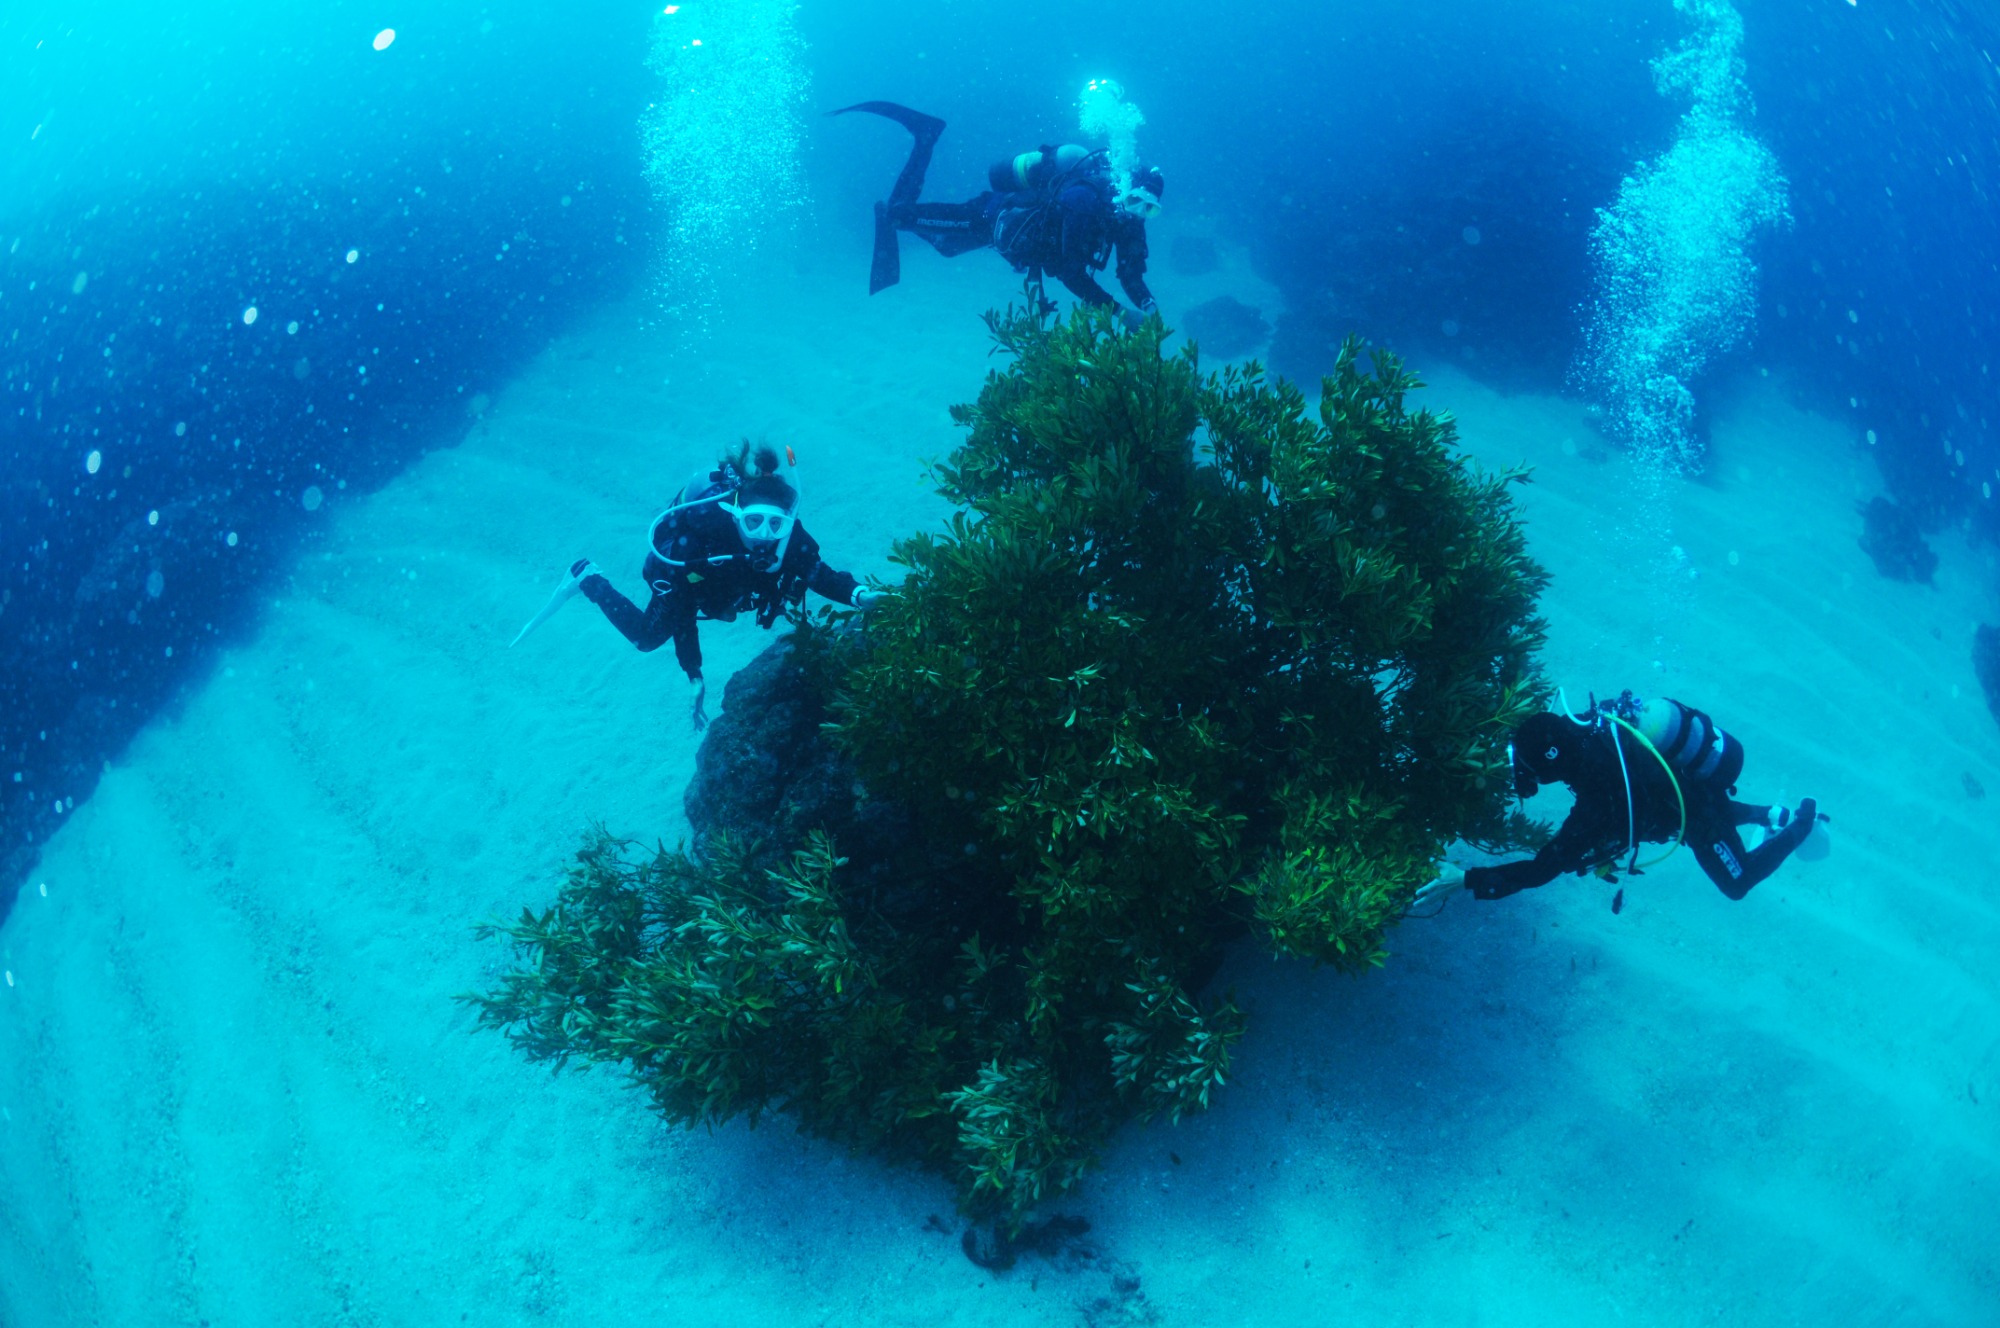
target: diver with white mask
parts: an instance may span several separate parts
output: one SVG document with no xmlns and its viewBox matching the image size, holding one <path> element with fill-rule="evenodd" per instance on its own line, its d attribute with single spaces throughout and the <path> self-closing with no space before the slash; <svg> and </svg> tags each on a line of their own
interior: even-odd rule
<svg viewBox="0 0 2000 1328">
<path fill-rule="evenodd" d="M 758 626 L 768 628 L 809 590 L 835 602 L 865 608 L 884 592 L 863 588 L 853 575 L 829 567 L 821 557 L 819 545 L 800 523 L 796 456 L 786 447 L 783 463 L 774 448 L 744 444 L 689 482 L 650 526 L 643 575 L 652 593 L 644 610 L 625 597 L 588 558 L 575 561 L 542 611 L 518 633 L 515 643 L 539 626 L 573 595 L 582 592 L 639 651 L 651 652 L 672 639 L 677 659 L 691 683 L 691 719 L 697 730 L 705 726 L 705 686 L 697 623 L 702 618 L 731 622 L 742 612 L 753 612 Z"/>
</svg>

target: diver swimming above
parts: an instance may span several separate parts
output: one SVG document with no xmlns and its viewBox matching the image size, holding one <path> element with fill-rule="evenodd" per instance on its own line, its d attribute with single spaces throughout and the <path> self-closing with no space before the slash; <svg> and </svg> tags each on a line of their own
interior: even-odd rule
<svg viewBox="0 0 2000 1328">
<path fill-rule="evenodd" d="M 800 603 L 808 590 L 840 603 L 866 608 L 885 592 L 862 588 L 853 575 L 832 569 L 821 559 L 819 546 L 800 524 L 795 456 L 784 449 L 792 479 L 781 474 L 778 452 L 746 443 L 721 458 L 716 468 L 696 474 L 652 524 L 642 574 L 652 593 L 644 611 L 620 593 L 588 558 L 574 562 L 544 608 L 516 635 L 516 645 L 579 591 L 640 651 L 651 652 L 672 638 L 678 661 L 690 680 L 693 727 L 705 727 L 705 687 L 697 623 L 702 618 L 732 622 L 743 611 L 754 611 L 758 626 L 769 629 L 788 606 Z"/>
<path fill-rule="evenodd" d="M 1563 782 L 1575 792 L 1575 805 L 1555 835 L 1531 859 L 1461 870 L 1448 864 L 1417 893 L 1417 904 L 1438 902 L 1462 886 L 1479 899 L 1495 899 L 1545 884 L 1563 872 L 1637 873 L 1661 860 L 1640 864 L 1640 843 L 1685 842 L 1715 885 L 1731 900 L 1740 900 L 1817 832 L 1826 834 L 1814 799 L 1804 799 L 1796 813 L 1733 800 L 1745 757 L 1741 743 L 1700 711 L 1665 697 L 1642 703 L 1628 690 L 1618 700 L 1595 704 L 1582 716 L 1542 712 L 1521 723 L 1510 747 L 1516 793 L 1526 799 L 1546 783 Z M 1737 831 L 1740 826 L 1762 827 L 1771 833 L 1756 848 L 1747 847 Z"/>
<path fill-rule="evenodd" d="M 1117 302 L 1095 279 L 1116 254 L 1116 277 L 1137 310 L 1122 311 L 1129 326 L 1158 309 L 1143 279 L 1148 255 L 1145 220 L 1158 214 L 1164 181 L 1157 168 L 1139 168 L 1129 181 L 1114 180 L 1107 153 L 1073 145 L 1049 145 L 996 162 L 989 171 L 989 189 L 962 203 L 928 203 L 918 201 L 935 145 L 946 122 L 888 101 L 869 101 L 832 111 L 833 116 L 858 111 L 887 117 L 908 128 L 916 142 L 886 201 L 877 203 L 870 294 L 896 284 L 900 276 L 899 231 L 911 231 L 948 258 L 990 246 L 1030 281 L 1040 299 L 1045 275 L 1055 277 L 1082 302 L 1117 307 Z"/>
</svg>

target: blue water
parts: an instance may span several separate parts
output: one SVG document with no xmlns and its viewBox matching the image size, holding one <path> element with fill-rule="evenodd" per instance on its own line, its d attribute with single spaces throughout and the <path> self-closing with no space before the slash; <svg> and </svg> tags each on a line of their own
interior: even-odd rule
<svg viewBox="0 0 2000 1328">
<path fill-rule="evenodd" d="M 6 147 L 0 157 L 0 444 L 6 561 L 0 588 L 0 805 L 8 899 L 34 848 L 149 714 L 201 671 L 217 643 L 245 624 L 259 585 L 296 555 L 327 516 L 461 430 L 468 409 L 580 310 L 640 278 L 645 262 L 630 230 L 646 221 L 635 109 L 648 92 L 643 68 L 602 54 L 642 47 L 646 16 L 631 10 L 552 15 L 524 6 L 472 15 L 448 5 L 402 6 L 407 38 L 378 54 L 370 6 L 335 3 L 295 16 L 250 6 L 10 6 L 0 22 L 7 71 L 0 88 Z"/>
<path fill-rule="evenodd" d="M 1715 422 L 1767 375 L 1796 406 L 1865 439 L 1869 484 L 1909 511 L 1930 539 L 2000 544 L 2000 65 L 2000 22 L 1980 6 L 1933 0 L 1699 0 L 1742 23 L 1725 41 L 1667 0 L 1220 5 L 1182 0 L 902 5 L 689 0 L 678 18 L 769 45 L 766 64 L 705 74 L 651 4 L 334 0 L 311 6 L 10 3 L 0 15 L 0 923 L 46 844 L 145 725 L 197 690 L 335 518 L 469 431 L 513 378 L 564 333 L 636 300 L 685 348 L 730 318 L 813 320 L 760 283 L 757 309 L 737 301 L 741 259 L 808 277 L 834 263 L 865 275 L 868 207 L 886 191 L 907 139 L 815 112 L 876 97 L 946 117 L 930 197 L 972 194 L 995 157 L 1074 135 L 1079 88 L 1115 76 L 1146 116 L 1139 143 L 1167 177 L 1166 207 L 1205 218 L 1283 299 L 1264 355 L 1278 371 L 1311 380 L 1341 336 L 1356 331 L 1496 388 L 1581 402 L 1605 436 L 1700 484 Z M 1711 62 L 1707 90 L 1661 88 L 1653 62 L 1679 48 Z M 1714 259 L 1683 280 L 1661 275 L 1662 255 L 1699 251 Z M 977 254 L 996 305 L 1019 290 L 997 259 Z M 1974 623 L 1951 621 L 1953 650 L 1968 648 Z"/>
</svg>

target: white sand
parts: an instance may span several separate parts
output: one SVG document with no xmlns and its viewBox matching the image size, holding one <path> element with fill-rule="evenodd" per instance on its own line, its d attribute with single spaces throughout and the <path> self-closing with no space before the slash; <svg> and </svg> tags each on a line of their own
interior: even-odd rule
<svg viewBox="0 0 2000 1328">
<path fill-rule="evenodd" d="M 1676 486 L 1667 522 L 1642 512 L 1624 460 L 1585 460 L 1596 441 L 1575 406 L 1436 377 L 1479 457 L 1541 466 L 1523 497 L 1552 586 L 1550 668 L 1573 689 L 1668 691 L 1710 709 L 1748 743 L 1747 797 L 1817 793 L 1837 819 L 1836 856 L 1726 902 L 1684 852 L 1628 887 L 1617 917 L 1606 886 L 1575 881 L 1403 927 L 1387 970 L 1358 981 L 1243 954 L 1225 974 L 1254 1015 L 1233 1086 L 1204 1118 L 1127 1132 L 1075 1201 L 1098 1255 L 986 1274 L 960 1256 L 945 1185 L 769 1126 L 687 1134 L 664 1127 L 614 1072 L 549 1076 L 450 999 L 488 982 L 506 955 L 470 926 L 542 902 L 587 824 L 673 840 L 694 749 L 670 652 L 639 657 L 581 600 L 513 652 L 504 645 L 570 557 L 588 553 L 633 592 L 645 523 L 689 471 L 740 432 L 798 445 L 814 530 L 837 565 L 881 573 L 889 539 L 943 514 L 918 465 L 953 445 L 946 405 L 972 396 L 988 361 L 974 311 L 1009 290 L 995 264 L 914 259 L 898 292 L 866 301 L 857 270 L 762 305 L 785 316 L 726 327 L 699 366 L 636 333 L 630 309 L 560 344 L 503 394 L 465 443 L 330 515 L 337 527 L 205 688 L 150 727 L 51 843 L 0 942 L 0 1324 L 704 1324 L 1383 1323 L 1993 1323 L 2000 1300 L 1991 1225 L 2000 1197 L 2000 903 L 1993 884 L 2000 802 L 1970 800 L 1964 773 L 2000 797 L 2000 735 L 1969 672 L 1969 631 L 1991 563 L 1947 541 L 1938 589 L 1883 582 L 1853 542 L 1871 471 L 1850 433 L 1756 393 L 1721 424 L 1714 483 Z M 769 639 L 743 622 L 703 632 L 716 686 Z M 1678 543 L 1697 579 L 1630 564 Z"/>
</svg>

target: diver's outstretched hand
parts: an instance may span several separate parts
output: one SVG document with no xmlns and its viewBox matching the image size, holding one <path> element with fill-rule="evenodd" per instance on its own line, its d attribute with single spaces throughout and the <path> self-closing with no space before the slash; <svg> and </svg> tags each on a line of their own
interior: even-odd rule
<svg viewBox="0 0 2000 1328">
<path fill-rule="evenodd" d="M 852 606 L 865 612 L 875 607 L 888 598 L 888 590 L 866 587 L 855 589 L 852 600 Z"/>
<path fill-rule="evenodd" d="M 1437 876 L 1418 889 L 1412 907 L 1443 904 L 1452 893 L 1466 886 L 1464 870 L 1447 863 L 1442 863 L 1439 867 Z"/>
<path fill-rule="evenodd" d="M 700 675 L 695 675 L 690 679 L 691 687 L 691 723 L 694 731 L 699 732 L 703 730 L 708 722 L 705 712 L 705 679 Z"/>
</svg>

